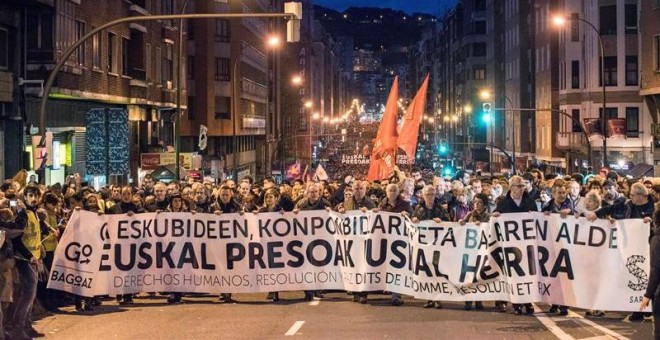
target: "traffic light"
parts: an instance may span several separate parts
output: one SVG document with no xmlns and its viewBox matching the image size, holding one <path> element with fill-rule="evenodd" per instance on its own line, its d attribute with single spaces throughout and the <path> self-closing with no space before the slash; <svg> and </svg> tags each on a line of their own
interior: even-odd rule
<svg viewBox="0 0 660 340">
<path fill-rule="evenodd" d="M 441 156 L 446 156 L 449 150 L 447 143 L 447 141 L 443 139 L 444 140 L 441 140 L 439 145 L 438 147 L 438 151 Z"/>
<path fill-rule="evenodd" d="M 453 176 L 454 171 L 450 164 L 446 164 L 443 168 L 442 175 L 445 176 Z"/>
<path fill-rule="evenodd" d="M 492 108 L 491 103 L 487 102 L 486 102 L 482 104 L 483 111 L 483 115 L 482 118 L 485 123 L 490 123 L 492 118 L 491 113 Z"/>
</svg>

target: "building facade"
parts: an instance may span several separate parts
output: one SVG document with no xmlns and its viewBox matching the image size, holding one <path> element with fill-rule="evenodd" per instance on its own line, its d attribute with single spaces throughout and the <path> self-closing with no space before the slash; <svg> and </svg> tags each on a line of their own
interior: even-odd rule
<svg viewBox="0 0 660 340">
<path fill-rule="evenodd" d="M 587 126 L 591 122 L 599 122 L 594 126 L 599 130 L 601 122 L 592 119 L 603 119 L 603 107 L 602 84 L 606 86 L 606 107 L 604 115 L 607 123 L 607 167 L 624 172 L 631 171 L 630 164 L 652 164 L 652 136 L 648 128 L 651 124 L 648 106 L 643 104 L 643 100 L 640 94 L 639 63 L 641 50 L 639 34 L 639 1 L 617 0 L 615 1 L 563 1 L 559 8 L 559 13 L 564 13 L 569 20 L 559 32 L 559 103 L 561 109 Z M 591 141 L 591 148 L 594 155 L 594 168 L 600 167 L 603 162 L 603 139 L 599 138 Z M 601 74 L 601 63 L 600 46 L 597 32 L 581 20 L 586 20 L 598 29 L 604 49 L 604 80 Z M 573 132 L 573 124 L 560 124 L 560 132 Z M 615 122 L 622 128 L 615 129 L 609 127 Z"/>
<path fill-rule="evenodd" d="M 177 60 L 175 48 L 177 42 L 176 21 L 145 21 L 113 26 L 101 31 L 78 47 L 59 72 L 49 97 L 47 109 L 47 131 L 62 151 L 56 150 L 52 155 L 62 154 L 59 161 L 63 166 L 57 169 L 49 163 L 43 173 L 46 183 L 64 182 L 65 175 L 76 172 L 96 184 L 111 182 L 131 182 L 137 180 L 141 153 L 152 151 L 161 152 L 172 144 L 171 115 L 176 101 L 175 95 L 177 82 L 175 69 Z M 34 125 L 38 122 L 37 107 L 41 91 L 40 86 L 30 86 L 46 79 L 63 53 L 86 34 L 105 23 L 119 18 L 155 14 L 174 14 L 181 5 L 180 1 L 169 0 L 165 1 L 141 0 L 114 2 L 91 0 L 57 0 L 53 1 L 11 2 L 19 7 L 25 29 L 16 37 L 25 49 L 19 67 L 26 86 L 18 87 L 24 99 L 26 122 Z M 105 173 L 90 169 L 88 142 L 97 136 L 87 134 L 89 110 L 97 110 L 108 121 L 123 118 L 122 139 L 128 152 L 123 154 L 121 170 L 111 171 L 107 165 Z M 28 135 L 21 150 L 36 154 L 32 139 Z M 38 168 L 38 165 L 25 163 L 24 168 Z"/>
<path fill-rule="evenodd" d="M 640 44 L 641 48 L 640 61 L 640 95 L 643 97 L 644 105 L 648 110 L 650 114 L 651 126 L 651 132 L 653 139 L 653 164 L 655 168 L 655 176 L 660 175 L 660 131 L 657 124 L 660 123 L 660 25 L 656 24 L 660 21 L 660 1 L 656 0 L 640 2 Z M 647 124 L 644 128 L 648 128 Z"/>
</svg>

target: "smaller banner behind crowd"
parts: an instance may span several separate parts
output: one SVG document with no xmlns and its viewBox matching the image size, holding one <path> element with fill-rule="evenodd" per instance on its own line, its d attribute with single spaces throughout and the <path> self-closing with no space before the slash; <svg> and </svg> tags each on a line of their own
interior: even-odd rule
<svg viewBox="0 0 660 340">
<path fill-rule="evenodd" d="M 651 229 L 642 220 L 596 221 L 536 213 L 505 214 L 481 225 L 426 221 L 414 224 L 406 217 L 396 214 L 355 211 L 345 214 L 322 211 L 309 211 L 297 213 L 227 214 L 153 213 L 132 215 L 98 215 L 78 210 L 71 218 L 57 249 L 48 287 L 86 296 L 109 295 L 156 291 L 208 293 L 238 293 L 307 290 L 390 291 L 428 300 L 447 301 L 478 301 L 501 300 L 517 303 L 542 302 L 590 309 L 632 311 L 637 309 L 647 285 L 650 265 L 648 240 Z"/>
</svg>

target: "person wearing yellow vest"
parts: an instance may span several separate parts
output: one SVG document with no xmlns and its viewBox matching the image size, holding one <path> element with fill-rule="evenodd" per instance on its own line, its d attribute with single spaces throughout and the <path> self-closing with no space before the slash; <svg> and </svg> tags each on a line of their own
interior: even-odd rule
<svg viewBox="0 0 660 340">
<path fill-rule="evenodd" d="M 34 330 L 31 324 L 30 312 L 36 296 L 38 277 L 38 268 L 42 267 L 41 262 L 45 255 L 42 249 L 42 237 L 48 234 L 48 226 L 40 217 L 37 211 L 41 196 L 38 186 L 30 184 L 24 190 L 25 200 L 25 207 L 18 211 L 15 221 L 16 227 L 23 231 L 22 236 L 17 237 L 13 240 L 16 262 L 16 270 L 20 279 L 18 297 L 8 312 L 8 316 L 11 321 L 6 325 L 13 325 L 11 333 L 11 339 L 27 339 L 45 335 Z"/>
<path fill-rule="evenodd" d="M 54 258 L 54 253 L 58 244 L 59 229 L 60 225 L 57 211 L 61 200 L 54 194 L 49 192 L 44 194 L 42 208 L 39 212 L 48 226 L 48 234 L 43 236 L 42 241 L 43 248 L 46 252 L 43 261 L 46 269 L 50 272 Z M 38 282 L 37 298 L 44 308 L 51 312 L 58 312 L 59 296 L 57 291 L 46 288 L 48 282 Z"/>
</svg>

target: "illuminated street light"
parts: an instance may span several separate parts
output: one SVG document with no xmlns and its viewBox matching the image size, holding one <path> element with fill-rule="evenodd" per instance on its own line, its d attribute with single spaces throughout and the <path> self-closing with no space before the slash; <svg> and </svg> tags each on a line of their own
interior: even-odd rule
<svg viewBox="0 0 660 340">
<path fill-rule="evenodd" d="M 562 26 L 565 25 L 566 21 L 566 18 L 561 16 L 553 16 L 552 19 L 553 23 L 558 26 Z"/>
<path fill-rule="evenodd" d="M 487 90 L 482 90 L 481 92 L 480 90 L 479 97 L 483 100 L 489 100 L 491 97 L 491 92 Z"/>
<path fill-rule="evenodd" d="M 464 109 L 464 112 L 469 113 L 471 113 L 473 109 L 471 105 L 470 104 L 466 104 L 463 109 Z"/>
<path fill-rule="evenodd" d="M 428 120 L 429 123 L 434 123 L 435 119 L 433 117 L 429 117 Z"/>
<path fill-rule="evenodd" d="M 316 120 L 320 119 L 320 114 L 317 112 L 313 114 L 312 117 L 313 120 Z"/>
<path fill-rule="evenodd" d="M 268 38 L 267 42 L 268 46 L 272 47 L 276 47 L 280 45 L 281 41 L 280 37 L 278 36 L 272 36 Z"/>
<path fill-rule="evenodd" d="M 443 119 L 445 122 L 449 122 L 450 121 L 450 117 L 446 115 L 443 117 Z"/>
<path fill-rule="evenodd" d="M 457 122 L 459 117 L 457 115 L 453 115 L 451 118 L 453 122 Z"/>
<path fill-rule="evenodd" d="M 301 76 L 297 75 L 295 76 L 293 76 L 291 80 L 294 85 L 298 85 L 302 84 L 303 80 Z"/>
<path fill-rule="evenodd" d="M 308 109 L 312 108 L 313 106 L 313 102 L 311 101 L 307 101 L 304 103 L 304 107 Z"/>
</svg>

